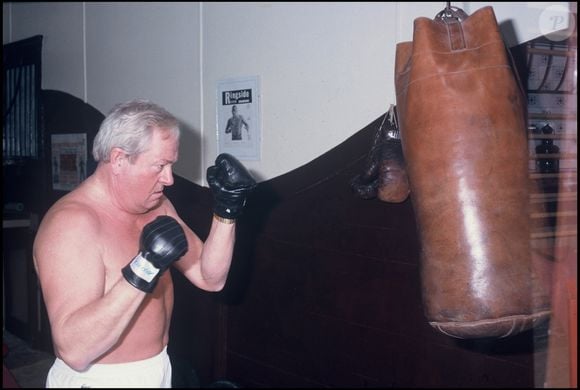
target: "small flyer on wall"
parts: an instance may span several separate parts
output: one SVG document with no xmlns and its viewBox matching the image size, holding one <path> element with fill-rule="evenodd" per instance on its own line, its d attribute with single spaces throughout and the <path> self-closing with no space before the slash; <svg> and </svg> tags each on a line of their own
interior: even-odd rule
<svg viewBox="0 0 580 390">
<path fill-rule="evenodd" d="M 259 80 L 258 76 L 248 76 L 250 77 L 233 78 L 219 81 L 217 88 L 217 137 L 218 153 L 228 153 L 242 160 L 260 160 L 261 133 L 260 100 Z"/>
<path fill-rule="evenodd" d="M 55 134 L 51 135 L 52 181 L 52 186 L 53 190 L 57 190 L 70 191 L 80 184 L 86 177 L 87 147 L 86 133 L 78 133 L 74 134 Z"/>
</svg>

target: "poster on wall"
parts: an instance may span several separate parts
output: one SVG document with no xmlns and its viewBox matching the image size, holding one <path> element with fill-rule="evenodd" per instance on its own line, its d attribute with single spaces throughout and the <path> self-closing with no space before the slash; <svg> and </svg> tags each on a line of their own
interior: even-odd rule
<svg viewBox="0 0 580 390">
<path fill-rule="evenodd" d="M 260 160 L 261 132 L 259 76 L 250 76 L 248 77 L 234 78 L 218 81 L 217 90 L 217 137 L 218 153 L 229 153 L 242 160 Z"/>
<path fill-rule="evenodd" d="M 80 184 L 86 177 L 87 147 L 86 133 L 78 133 L 74 134 L 55 134 L 51 135 L 51 142 L 52 186 L 53 190 L 57 190 L 70 191 Z"/>
</svg>

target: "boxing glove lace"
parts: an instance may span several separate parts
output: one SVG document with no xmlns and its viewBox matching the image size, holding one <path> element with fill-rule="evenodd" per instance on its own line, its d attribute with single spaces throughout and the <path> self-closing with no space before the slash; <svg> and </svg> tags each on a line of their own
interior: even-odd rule
<svg viewBox="0 0 580 390">
<path fill-rule="evenodd" d="M 179 223 L 173 218 L 168 216 L 158 216 L 155 220 L 147 224 L 143 229 L 140 238 L 140 248 L 139 253 L 135 256 L 131 262 L 122 269 L 122 273 L 126 280 L 135 287 L 150 294 L 154 289 L 158 280 L 166 269 L 175 261 L 179 260 L 188 251 L 188 243 L 183 229 Z"/>
<path fill-rule="evenodd" d="M 233 156 L 226 153 L 219 154 L 215 161 L 215 165 L 207 168 L 207 180 L 214 196 L 214 213 L 219 217 L 231 220 L 237 219 L 242 212 L 245 205 L 248 194 L 255 188 L 256 184 L 255 180 L 243 165 Z"/>
</svg>

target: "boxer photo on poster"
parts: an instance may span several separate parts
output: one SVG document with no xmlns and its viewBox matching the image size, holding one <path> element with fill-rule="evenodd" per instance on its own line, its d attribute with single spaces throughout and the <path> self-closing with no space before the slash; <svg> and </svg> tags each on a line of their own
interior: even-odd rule
<svg viewBox="0 0 580 390">
<path fill-rule="evenodd" d="M 257 76 L 223 80 L 218 82 L 217 95 L 217 135 L 218 153 L 229 153 L 242 160 L 260 160 L 260 102 L 259 81 Z"/>
</svg>

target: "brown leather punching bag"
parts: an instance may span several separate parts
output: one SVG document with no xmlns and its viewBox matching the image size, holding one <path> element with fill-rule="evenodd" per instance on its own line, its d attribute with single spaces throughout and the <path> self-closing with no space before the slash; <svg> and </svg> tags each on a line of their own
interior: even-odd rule
<svg viewBox="0 0 580 390">
<path fill-rule="evenodd" d="M 525 102 L 522 91 L 499 30 L 493 9 L 485 6 L 469 16 L 460 9 L 449 6 L 433 19 L 421 17 L 414 21 L 413 41 L 397 44 L 395 76 L 397 107 L 402 146 L 421 243 L 421 277 L 424 308 L 429 323 L 439 331 L 457 338 L 505 337 L 530 328 L 549 316 L 549 301 L 544 293 L 536 293 L 530 249 L 528 154 Z"/>
</svg>

